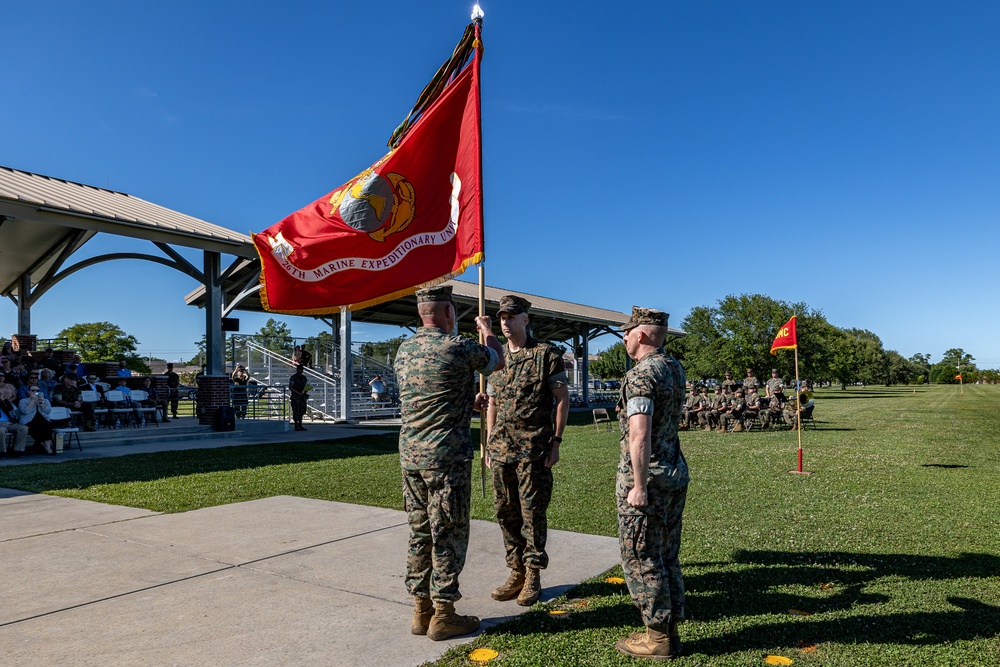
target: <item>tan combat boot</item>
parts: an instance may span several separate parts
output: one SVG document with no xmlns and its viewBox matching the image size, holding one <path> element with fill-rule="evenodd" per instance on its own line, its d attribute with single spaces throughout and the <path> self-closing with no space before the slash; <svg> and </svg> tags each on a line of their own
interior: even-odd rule
<svg viewBox="0 0 1000 667">
<path fill-rule="evenodd" d="M 736 424 L 733 429 L 733 432 L 742 432 L 744 429 L 743 425 L 741 421 L 737 421 Z"/>
<path fill-rule="evenodd" d="M 523 566 L 519 568 L 512 569 L 507 581 L 502 585 L 492 591 L 491 596 L 494 600 L 501 601 L 507 601 L 516 597 L 521 591 L 524 585 L 525 577 L 525 570 Z"/>
<path fill-rule="evenodd" d="M 427 637 L 435 641 L 441 641 L 452 637 L 466 635 L 476 631 L 480 626 L 480 619 L 474 616 L 464 616 L 455 614 L 454 603 L 448 602 L 438 602 L 435 606 L 434 614 L 430 621 L 427 633 Z"/>
<path fill-rule="evenodd" d="M 710 432 L 712 429 L 712 428 L 709 424 L 705 424 L 702 430 L 706 432 Z"/>
<path fill-rule="evenodd" d="M 670 637 L 667 633 L 648 626 L 645 632 L 636 632 L 618 641 L 615 646 L 618 651 L 634 657 L 661 660 L 671 660 L 676 657 Z M 677 644 L 679 648 L 679 637 Z"/>
<path fill-rule="evenodd" d="M 429 598 L 418 597 L 414 597 L 415 606 L 411 629 L 411 633 L 415 635 L 426 635 L 428 631 L 428 627 L 434 612 L 433 604 Z"/>
<path fill-rule="evenodd" d="M 540 580 L 540 570 L 535 568 L 527 567 L 524 584 L 517 598 L 517 604 L 523 606 L 531 606 L 538 600 L 541 591 Z"/>
</svg>

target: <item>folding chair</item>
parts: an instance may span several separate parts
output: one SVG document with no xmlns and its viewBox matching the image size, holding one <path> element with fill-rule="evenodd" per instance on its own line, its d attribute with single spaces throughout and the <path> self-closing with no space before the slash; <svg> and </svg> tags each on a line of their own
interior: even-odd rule
<svg viewBox="0 0 1000 667">
<path fill-rule="evenodd" d="M 109 423 L 114 429 L 118 426 L 127 426 L 129 422 L 134 416 L 133 408 L 125 406 L 125 397 L 123 392 L 118 390 L 113 390 L 105 393 L 105 398 L 112 407 L 110 411 Z"/>
<path fill-rule="evenodd" d="M 606 431 L 610 432 L 612 430 L 611 425 L 611 421 L 606 408 L 597 408 L 593 410 L 593 414 L 595 429 L 600 432 L 599 423 L 606 423 Z"/>
<path fill-rule="evenodd" d="M 54 435 L 63 440 L 64 447 L 70 449 L 75 436 L 75 438 L 79 449 L 82 451 L 82 444 L 79 437 L 80 428 L 76 427 L 68 426 L 66 427 L 58 427 L 52 429 Z M 49 420 L 53 422 L 71 422 L 72 416 L 69 408 L 63 407 L 52 407 L 49 416 Z"/>
<path fill-rule="evenodd" d="M 158 427 L 159 423 L 156 415 L 157 409 L 155 406 L 149 408 L 141 404 L 149 399 L 148 394 L 145 390 L 133 390 L 131 394 L 135 413 L 134 418 L 137 426 L 141 425 L 143 426 L 150 421 Z"/>
<path fill-rule="evenodd" d="M 107 419 L 109 412 L 108 408 L 97 407 L 100 398 L 98 392 L 93 390 L 85 390 L 81 392 L 81 400 L 86 403 L 90 403 L 94 405 L 93 411 L 95 424 L 99 426 L 103 421 L 105 426 L 107 426 Z"/>
<path fill-rule="evenodd" d="M 813 429 L 817 429 L 817 425 L 813 416 L 813 412 L 815 405 L 813 405 L 802 408 L 800 412 L 800 417 L 803 429 L 805 429 L 807 424 L 811 424 Z"/>
</svg>

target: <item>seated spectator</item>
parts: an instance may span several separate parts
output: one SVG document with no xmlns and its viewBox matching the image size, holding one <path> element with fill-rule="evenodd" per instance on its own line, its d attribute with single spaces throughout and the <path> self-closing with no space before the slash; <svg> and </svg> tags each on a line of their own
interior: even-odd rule
<svg viewBox="0 0 1000 667">
<path fill-rule="evenodd" d="M 0 349 L 0 358 L 13 358 L 14 354 L 14 351 L 12 347 L 12 342 L 8 341 L 3 344 L 2 349 Z"/>
<path fill-rule="evenodd" d="M 39 370 L 40 376 L 39 382 L 40 388 L 44 387 L 43 391 L 46 397 L 51 400 L 52 392 L 58 383 L 55 379 L 53 371 L 48 368 L 43 367 Z"/>
<path fill-rule="evenodd" d="M 53 390 L 51 404 L 57 406 L 66 407 L 73 411 L 80 411 L 84 418 L 84 430 L 89 431 L 96 431 L 94 417 L 94 404 L 82 401 L 81 388 L 77 385 L 74 374 L 67 374 L 62 377 L 62 382 Z"/>
<path fill-rule="evenodd" d="M 18 409 L 20 414 L 19 419 L 20 424 L 26 426 L 36 445 L 40 445 L 46 454 L 52 455 L 56 454 L 52 441 L 52 427 L 48 416 L 51 412 L 52 404 L 40 394 L 40 388 L 36 385 L 31 385 L 29 389 L 29 398 L 23 399 L 19 402 Z"/>
<path fill-rule="evenodd" d="M 118 377 L 132 377 L 132 371 L 126 367 L 126 363 L 125 360 L 119 360 L 119 367 L 117 373 Z"/>
<path fill-rule="evenodd" d="M 51 401 L 51 395 L 48 387 L 42 384 L 39 380 L 38 371 L 29 371 L 25 381 L 18 390 L 18 401 L 24 398 L 29 398 L 29 387 L 33 385 L 39 386 L 41 394 L 47 399 Z"/>
<path fill-rule="evenodd" d="M 77 386 L 81 386 L 86 384 L 85 376 L 80 376 L 78 372 L 78 366 L 71 362 L 66 368 L 66 373 L 59 378 L 61 382 L 63 378 L 70 377 Z"/>
<path fill-rule="evenodd" d="M 150 377 L 143 378 L 143 390 L 147 392 L 148 399 L 142 403 L 144 407 L 153 407 L 160 411 L 162 416 L 160 421 L 167 422 L 171 421 L 167 415 L 167 404 L 166 400 L 160 397 Z"/>
<path fill-rule="evenodd" d="M 300 345 L 296 345 L 293 352 L 293 362 L 296 364 L 300 364 L 307 368 L 311 368 L 312 357 L 311 353 Z"/>
<path fill-rule="evenodd" d="M 18 411 L 11 401 L 2 400 L 0 403 L 0 453 L 7 454 L 6 449 L 6 437 L 9 433 L 14 435 L 13 450 L 8 454 L 11 456 L 22 456 L 25 450 L 28 432 L 28 428 L 20 423 L 17 418 Z"/>
<path fill-rule="evenodd" d="M 54 356 L 53 349 L 50 347 L 45 349 L 43 358 L 39 362 L 39 367 L 47 368 L 51 370 L 54 376 L 62 371 L 61 365 Z"/>
<path fill-rule="evenodd" d="M 118 385 L 115 390 L 119 391 L 123 394 L 125 406 L 132 406 L 131 390 L 127 385 L 126 379 L 121 377 L 118 381 Z"/>
<path fill-rule="evenodd" d="M 4 373 L 5 376 L 10 376 L 13 372 L 11 363 L 12 359 L 5 357 L 0 360 L 0 372 Z"/>
<path fill-rule="evenodd" d="M 18 400 L 17 389 L 15 386 L 6 382 L 7 372 L 3 370 L 0 370 L 0 400 L 14 401 Z"/>
<path fill-rule="evenodd" d="M 80 378 L 85 380 L 88 374 L 88 370 L 86 366 L 82 361 L 80 355 L 74 355 L 72 362 L 66 365 L 64 373 L 69 373 L 71 366 L 75 365 L 76 369 L 75 373 Z"/>
</svg>

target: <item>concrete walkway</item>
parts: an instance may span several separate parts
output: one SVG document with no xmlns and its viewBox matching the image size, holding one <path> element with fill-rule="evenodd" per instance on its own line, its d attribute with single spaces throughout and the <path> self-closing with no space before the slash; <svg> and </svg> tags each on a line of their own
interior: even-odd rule
<svg viewBox="0 0 1000 667">
<path fill-rule="evenodd" d="M 449 646 L 466 643 L 469 637 L 441 643 L 408 634 L 412 609 L 403 581 L 407 535 L 406 516 L 400 511 L 284 496 L 172 514 L 0 489 L 0 562 L 4 563 L 0 617 L 0 653 L 4 665 L 32 666 L 119 665 L 348 665 L 417 665 L 437 659 Z M 500 529 L 492 522 L 474 521 L 458 611 L 483 617 L 484 629 L 525 611 L 513 602 L 497 603 L 488 592 L 506 578 Z M 543 575 L 543 601 L 555 597 L 586 578 L 595 576 L 620 562 L 616 539 L 550 530 L 550 565 Z M 372 431 L 326 425 L 303 433 L 287 433 L 295 439 L 330 439 L 337 428 L 339 438 Z M 16 458 L 12 463 L 59 460 L 61 456 Z M 114 455 L 84 448 L 83 458 Z M 237 442 L 210 441 L 197 446 L 231 446 Z M 135 447 L 106 447 L 124 454 L 137 452 Z M 191 448 L 163 442 L 165 449 Z"/>
</svg>

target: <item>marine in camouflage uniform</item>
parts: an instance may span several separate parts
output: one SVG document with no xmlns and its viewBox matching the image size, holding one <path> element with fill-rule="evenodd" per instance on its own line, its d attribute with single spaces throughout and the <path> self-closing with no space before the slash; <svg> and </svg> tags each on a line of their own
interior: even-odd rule
<svg viewBox="0 0 1000 667">
<path fill-rule="evenodd" d="M 552 494 L 553 478 L 551 468 L 558 460 L 562 433 L 568 418 L 569 396 L 563 358 L 553 346 L 535 340 L 527 332 L 529 301 L 514 295 L 507 295 L 500 299 L 498 314 L 507 343 L 504 348 L 505 368 L 491 375 L 488 386 L 489 404 L 488 418 L 489 436 L 487 451 L 490 458 L 495 510 L 504 541 L 506 561 L 511 573 L 507 581 L 491 593 L 493 598 L 502 601 L 517 598 L 518 605 L 529 606 L 537 601 L 541 589 L 539 571 L 546 568 L 549 560 L 545 549 L 547 533 L 547 510 Z"/>
<path fill-rule="evenodd" d="M 718 425 L 720 412 L 725 406 L 725 402 L 721 391 L 721 387 L 716 386 L 714 396 L 705 398 L 705 405 L 701 412 L 698 413 L 698 421 L 705 431 L 710 431 L 713 427 Z"/>
<path fill-rule="evenodd" d="M 738 388 L 730 403 L 730 409 L 721 416 L 720 427 L 723 432 L 728 431 L 730 422 L 734 422 L 733 431 L 738 432 L 743 431 L 743 426 L 742 421 L 747 408 L 747 404 L 743 396 L 744 393 L 742 388 Z"/>
<path fill-rule="evenodd" d="M 760 412 L 761 423 L 763 428 L 767 428 L 773 423 L 777 424 L 781 418 L 782 409 L 780 400 L 777 396 L 773 396 L 766 401 L 766 407 L 763 407 Z"/>
<path fill-rule="evenodd" d="M 725 374 L 725 378 L 721 384 L 722 388 L 726 391 L 731 395 L 734 394 L 735 390 L 741 385 L 732 379 L 732 374 L 729 370 Z"/>
<path fill-rule="evenodd" d="M 760 385 L 759 381 L 753 373 L 752 369 L 748 368 L 746 371 L 746 376 L 743 380 L 743 387 L 748 396 L 751 391 L 757 392 Z"/>
<path fill-rule="evenodd" d="M 771 369 L 771 377 L 765 384 L 767 397 L 777 396 L 783 405 L 785 401 L 784 391 L 785 383 L 778 375 L 778 371 L 775 369 Z"/>
<path fill-rule="evenodd" d="M 698 421 L 698 415 L 700 411 L 704 409 L 700 390 L 697 386 L 693 386 L 690 395 L 687 396 L 682 413 L 682 426 L 689 428 L 695 425 Z"/>
<path fill-rule="evenodd" d="M 624 325 L 626 351 L 637 363 L 623 378 L 618 406 L 621 435 L 616 490 L 622 564 L 628 588 L 646 626 L 646 632 L 634 633 L 615 644 L 619 651 L 633 656 L 666 659 L 677 656 L 681 650 L 677 624 L 683 617 L 685 594 L 679 558 L 682 518 L 689 478 L 688 468 L 680 446 L 677 429 L 684 400 L 685 372 L 679 363 L 663 351 L 662 344 L 666 333 L 667 313 L 634 306 L 631 319 Z"/>
<path fill-rule="evenodd" d="M 437 640 L 472 632 L 480 626 L 477 618 L 455 615 L 454 602 L 461 598 L 458 578 L 464 566 L 469 535 L 472 448 L 470 423 L 475 399 L 474 370 L 486 374 L 503 367 L 502 347 L 490 331 L 490 318 L 477 317 L 477 326 L 486 336 L 487 347 L 470 339 L 451 334 L 456 314 L 449 285 L 417 291 L 417 302 L 423 325 L 399 347 L 395 364 L 402 408 L 402 424 L 399 440 L 404 502 L 409 524 L 409 541 L 405 582 L 408 592 L 414 597 L 416 607 L 411 632 Z"/>
<path fill-rule="evenodd" d="M 761 406 L 759 394 L 755 390 L 745 392 L 746 409 L 744 413 L 744 419 L 747 420 L 759 418 L 760 414 Z"/>
</svg>

